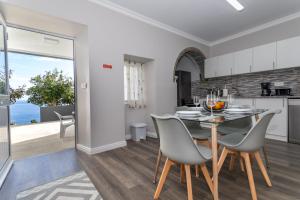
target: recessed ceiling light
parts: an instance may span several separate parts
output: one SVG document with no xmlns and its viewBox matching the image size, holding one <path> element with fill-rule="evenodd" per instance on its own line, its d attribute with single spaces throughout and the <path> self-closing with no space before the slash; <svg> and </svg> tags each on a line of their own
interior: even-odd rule
<svg viewBox="0 0 300 200">
<path fill-rule="evenodd" d="M 244 10 L 244 6 L 237 0 L 225 0 L 238 11 L 240 11 Z"/>
</svg>

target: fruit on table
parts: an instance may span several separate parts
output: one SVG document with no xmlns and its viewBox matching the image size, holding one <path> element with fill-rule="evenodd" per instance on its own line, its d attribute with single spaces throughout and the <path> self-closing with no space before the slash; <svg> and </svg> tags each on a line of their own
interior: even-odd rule
<svg viewBox="0 0 300 200">
<path fill-rule="evenodd" d="M 216 102 L 216 103 L 212 108 L 215 110 L 219 110 L 224 108 L 225 106 L 225 102 L 221 101 L 220 101 Z M 208 106 L 209 109 L 211 109 L 211 106 Z"/>
</svg>

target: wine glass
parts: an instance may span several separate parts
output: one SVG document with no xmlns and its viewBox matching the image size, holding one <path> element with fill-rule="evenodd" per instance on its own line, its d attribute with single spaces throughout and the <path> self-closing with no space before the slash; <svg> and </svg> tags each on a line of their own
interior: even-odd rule
<svg viewBox="0 0 300 200">
<path fill-rule="evenodd" d="M 216 104 L 217 100 L 217 98 L 211 91 L 211 94 L 207 95 L 206 104 L 209 108 L 210 107 L 211 112 L 211 116 L 213 116 L 213 108 Z"/>
<path fill-rule="evenodd" d="M 234 96 L 231 94 L 229 94 L 227 98 L 228 106 L 228 107 L 232 107 L 232 106 L 234 102 Z"/>
<path fill-rule="evenodd" d="M 193 103 L 197 108 L 200 104 L 200 100 L 199 96 L 193 96 Z"/>
</svg>

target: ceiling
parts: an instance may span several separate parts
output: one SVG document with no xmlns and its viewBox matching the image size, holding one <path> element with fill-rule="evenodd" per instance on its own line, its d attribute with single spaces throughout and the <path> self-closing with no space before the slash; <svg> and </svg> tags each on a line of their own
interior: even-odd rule
<svg viewBox="0 0 300 200">
<path fill-rule="evenodd" d="M 110 0 L 106 1 L 123 8 L 128 9 L 137 15 L 146 17 L 191 35 L 208 42 L 209 43 L 217 41 L 230 36 L 253 28 L 277 19 L 296 13 L 300 11 L 300 0 L 239 0 L 240 3 L 245 6 L 245 10 L 238 12 L 228 4 L 226 0 Z"/>
</svg>

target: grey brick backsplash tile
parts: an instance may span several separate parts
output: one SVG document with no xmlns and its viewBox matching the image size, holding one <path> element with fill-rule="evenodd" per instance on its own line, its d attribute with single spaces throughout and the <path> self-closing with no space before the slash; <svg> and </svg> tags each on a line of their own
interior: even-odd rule
<svg viewBox="0 0 300 200">
<path fill-rule="evenodd" d="M 206 89 L 211 88 L 224 88 L 225 84 L 231 93 L 237 93 L 233 88 L 238 88 L 240 95 L 244 97 L 253 97 L 260 96 L 261 92 L 261 88 L 260 83 L 263 82 L 272 82 L 271 88 L 274 92 L 274 82 L 284 82 L 284 87 L 291 88 L 292 92 L 295 96 L 300 96 L 300 67 L 296 67 L 298 68 L 282 69 L 271 71 L 261 72 L 246 74 L 214 78 L 208 79 L 205 81 L 196 81 L 192 82 L 192 95 L 202 96 L 206 96 Z"/>
</svg>

